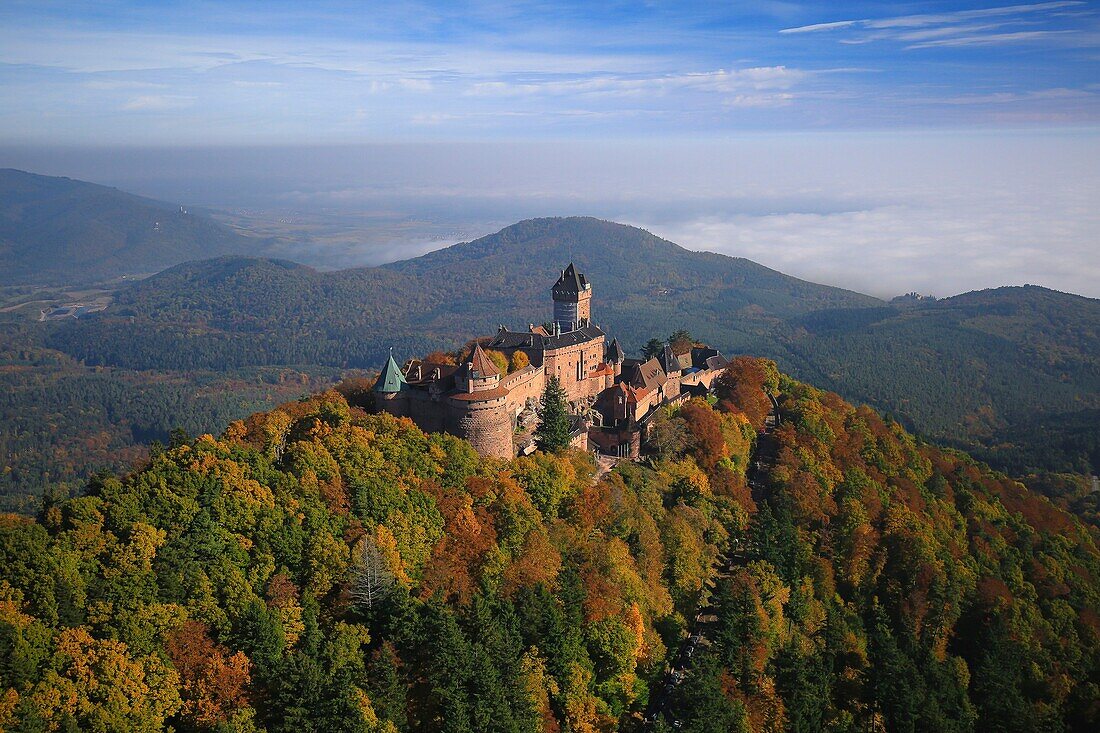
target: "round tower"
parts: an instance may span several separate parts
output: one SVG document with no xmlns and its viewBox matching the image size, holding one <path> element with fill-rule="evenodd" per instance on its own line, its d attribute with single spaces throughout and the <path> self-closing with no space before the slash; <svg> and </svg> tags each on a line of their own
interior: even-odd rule
<svg viewBox="0 0 1100 733">
<path fill-rule="evenodd" d="M 479 344 L 475 344 L 474 349 L 468 359 L 455 374 L 455 392 L 448 396 L 449 416 L 449 431 L 469 441 L 480 455 L 507 458 L 513 457 L 512 422 L 507 409 L 507 397 L 510 391 L 500 384 L 501 373 Z"/>
<path fill-rule="evenodd" d="M 554 322 L 556 330 L 562 333 L 574 331 L 589 325 L 591 318 L 591 285 L 583 274 L 578 273 L 573 263 L 570 263 L 552 288 L 552 296 L 554 303 Z"/>
</svg>

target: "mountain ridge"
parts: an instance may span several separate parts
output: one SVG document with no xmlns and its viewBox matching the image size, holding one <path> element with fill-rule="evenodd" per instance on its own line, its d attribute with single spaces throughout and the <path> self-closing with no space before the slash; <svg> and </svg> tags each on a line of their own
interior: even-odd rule
<svg viewBox="0 0 1100 733">
<path fill-rule="evenodd" d="M 190 212 L 184 207 L 132 194 L 116 188 L 70 178 L 45 176 L 10 168 L 0 169 L 0 284 L 80 284 L 126 276 L 146 274 L 198 256 L 253 252 L 267 244 L 267 240 L 246 236 L 201 214 Z"/>
</svg>

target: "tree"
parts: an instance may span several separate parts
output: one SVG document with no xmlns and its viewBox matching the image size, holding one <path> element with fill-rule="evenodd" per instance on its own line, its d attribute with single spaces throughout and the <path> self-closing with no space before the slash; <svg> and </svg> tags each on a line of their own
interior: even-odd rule
<svg viewBox="0 0 1100 733">
<path fill-rule="evenodd" d="M 651 419 L 647 438 L 649 448 L 661 459 L 674 459 L 680 457 L 687 448 L 689 435 L 681 416 L 674 413 L 670 408 L 666 407 L 658 410 Z"/>
<path fill-rule="evenodd" d="M 669 338 L 669 343 L 674 353 L 678 355 L 690 352 L 694 344 L 694 340 L 691 334 L 684 329 L 680 329 L 672 333 Z"/>
<path fill-rule="evenodd" d="M 354 569 L 354 576 L 350 594 L 356 605 L 366 610 L 371 610 L 388 596 L 395 583 L 394 575 L 377 545 L 368 537 L 361 542 L 361 549 L 358 561 Z"/>
<path fill-rule="evenodd" d="M 665 344 L 656 338 L 651 338 L 645 345 L 642 350 L 643 356 L 647 360 L 655 357 L 662 353 Z"/>
<path fill-rule="evenodd" d="M 240 709 L 248 706 L 247 694 L 250 683 L 250 659 L 242 652 L 231 654 L 225 647 L 214 642 L 207 627 L 200 622 L 188 620 L 168 638 L 165 648 L 172 663 L 180 675 L 180 691 L 183 699 L 182 716 L 199 726 L 211 727 L 228 720 Z"/>
<path fill-rule="evenodd" d="M 530 362 L 529 358 L 525 352 L 517 350 L 518 351 L 513 352 L 508 369 L 509 373 L 519 371 L 529 366 Z"/>
<path fill-rule="evenodd" d="M 539 450 L 546 452 L 558 452 L 568 447 L 570 440 L 570 418 L 567 407 L 566 393 L 556 376 L 549 377 L 537 410 L 538 424 L 535 433 L 536 444 Z"/>
<path fill-rule="evenodd" d="M 509 360 L 504 354 L 498 351 L 490 349 L 485 349 L 485 354 L 494 363 L 501 375 L 509 373 Z"/>
</svg>

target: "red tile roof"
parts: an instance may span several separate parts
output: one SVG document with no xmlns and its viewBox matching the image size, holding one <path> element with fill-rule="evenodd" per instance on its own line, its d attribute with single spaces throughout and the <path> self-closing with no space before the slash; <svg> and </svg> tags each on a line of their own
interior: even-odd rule
<svg viewBox="0 0 1100 733">
<path fill-rule="evenodd" d="M 500 372 L 493 361 L 487 356 L 479 344 L 475 344 L 474 349 L 468 361 L 472 364 L 472 371 L 475 376 L 480 377 L 499 376 Z"/>
</svg>

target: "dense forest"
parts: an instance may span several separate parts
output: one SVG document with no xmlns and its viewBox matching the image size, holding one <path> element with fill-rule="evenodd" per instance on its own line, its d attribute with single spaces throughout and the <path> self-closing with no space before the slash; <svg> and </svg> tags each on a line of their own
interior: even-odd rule
<svg viewBox="0 0 1100 733">
<path fill-rule="evenodd" d="M 339 370 L 316 367 L 262 367 L 214 372 L 204 371 L 128 370 L 80 365 L 65 354 L 31 346 L 0 326 L 0 334 L 7 335 L 8 349 L 0 348 L 0 457 L 0 511 L 35 512 L 44 493 L 67 495 L 78 492 L 92 474 L 101 470 L 126 471 L 147 457 L 151 442 L 167 443 L 174 429 L 193 435 L 218 429 L 232 421 L 334 384 Z"/>
<path fill-rule="evenodd" d="M 694 400 L 661 416 L 652 458 L 598 477 L 584 453 L 541 454 L 505 461 L 479 458 L 463 440 L 420 432 L 408 421 L 363 412 L 356 390 L 328 391 L 231 424 L 220 437 L 205 435 L 156 449 L 143 469 L 125 476 L 98 475 L 79 498 L 46 498 L 36 517 L 0 517 L 0 727 L 7 730 L 194 731 L 637 731 L 664 678 L 665 667 L 702 605 L 714 608 L 716 629 L 690 666 L 657 730 L 720 731 L 1095 730 L 1100 718 L 1100 559 L 1095 536 L 1071 515 L 963 454 L 920 443 L 895 422 L 779 374 L 771 362 L 741 357 L 720 380 L 715 400 Z M 776 395 L 784 418 L 779 430 L 757 437 L 771 403 L 766 392 Z M 726 557 L 740 556 L 733 573 L 716 573 Z M 765 473 L 752 468 L 754 453 L 775 465 Z"/>
<path fill-rule="evenodd" d="M 936 300 L 906 300 L 890 304 L 859 294 L 800 281 L 746 260 L 687 250 L 636 228 L 584 218 L 523 221 L 485 238 L 384 267 L 323 272 L 285 261 L 225 258 L 182 264 L 118 292 L 114 306 L 94 317 L 44 325 L 36 331 L 39 346 L 61 352 L 85 364 L 132 370 L 207 371 L 274 366 L 376 369 L 392 345 L 403 356 L 453 349 L 471 337 L 493 333 L 501 322 L 515 329 L 546 320 L 549 310 L 547 287 L 564 264 L 573 259 L 595 284 L 594 319 L 635 354 L 652 335 L 683 327 L 727 353 L 767 354 L 790 374 L 878 408 L 920 435 L 976 452 L 999 468 L 1020 475 L 1034 470 L 1100 473 L 1085 421 L 1072 417 L 1100 409 L 1100 301 L 1034 287 L 1003 288 Z"/>
</svg>

